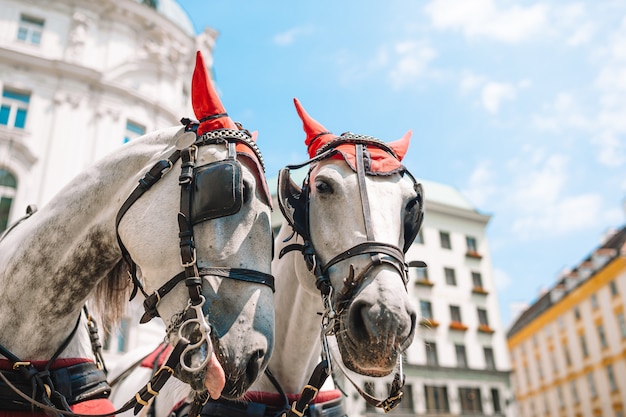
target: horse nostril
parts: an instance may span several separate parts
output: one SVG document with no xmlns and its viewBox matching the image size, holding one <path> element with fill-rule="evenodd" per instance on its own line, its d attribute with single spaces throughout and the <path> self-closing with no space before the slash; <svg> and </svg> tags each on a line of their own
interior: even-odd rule
<svg viewBox="0 0 626 417">
<path fill-rule="evenodd" d="M 371 331 L 375 330 L 372 324 L 369 316 L 370 304 L 362 300 L 354 302 L 352 306 L 350 307 L 348 328 L 355 340 L 366 340 L 370 335 Z"/>
<path fill-rule="evenodd" d="M 266 353 L 261 349 L 259 349 L 253 353 L 250 358 L 246 367 L 246 376 L 248 380 L 250 385 L 256 380 L 259 374 L 264 357 Z"/>
</svg>

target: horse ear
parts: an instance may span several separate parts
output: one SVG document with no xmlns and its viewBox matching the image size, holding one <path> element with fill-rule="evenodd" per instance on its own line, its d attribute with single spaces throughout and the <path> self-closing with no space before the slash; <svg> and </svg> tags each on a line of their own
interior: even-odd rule
<svg viewBox="0 0 626 417">
<path fill-rule="evenodd" d="M 306 134 L 305 144 L 307 144 L 309 156 L 313 157 L 318 148 L 324 144 L 327 141 L 322 138 L 327 135 L 334 137 L 323 125 L 308 115 L 308 114 L 304 109 L 297 98 L 294 98 L 294 102 L 298 115 L 303 123 L 303 128 Z"/>
<path fill-rule="evenodd" d="M 397 156 L 399 161 L 402 161 L 407 152 L 412 134 L 410 129 L 402 138 L 396 141 L 387 144 L 393 149 Z"/>
<path fill-rule="evenodd" d="M 252 132 L 251 133 L 251 139 L 255 142 L 257 141 L 258 135 L 258 131 L 254 131 Z"/>
<path fill-rule="evenodd" d="M 197 50 L 196 57 L 196 64 L 194 69 L 191 88 L 193 109 L 197 119 L 201 121 L 198 131 L 199 136 L 205 132 L 222 128 L 237 129 L 236 125 L 228 116 L 210 79 L 202 53 Z M 202 119 L 211 116 L 217 116 L 209 120 L 202 121 Z"/>
</svg>

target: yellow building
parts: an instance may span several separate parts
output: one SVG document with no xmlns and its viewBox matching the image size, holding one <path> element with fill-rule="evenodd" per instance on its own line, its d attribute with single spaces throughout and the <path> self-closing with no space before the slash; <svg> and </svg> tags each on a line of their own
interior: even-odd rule
<svg viewBox="0 0 626 417">
<path fill-rule="evenodd" d="M 585 417 L 589 416 L 622 417 L 626 416 L 626 313 L 624 308 L 626 299 L 626 226 L 606 237 L 603 243 L 571 271 L 560 278 L 556 285 L 543 295 L 519 317 L 508 332 L 507 337 L 513 372 L 512 383 L 520 417 L 546 416 L 562 417 Z"/>
</svg>

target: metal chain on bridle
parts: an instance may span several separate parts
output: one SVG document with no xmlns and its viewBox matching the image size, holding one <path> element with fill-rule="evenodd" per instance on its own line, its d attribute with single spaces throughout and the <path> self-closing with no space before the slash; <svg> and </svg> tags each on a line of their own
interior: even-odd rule
<svg viewBox="0 0 626 417">
<path fill-rule="evenodd" d="M 189 295 L 188 304 L 180 314 L 181 320 L 178 331 L 178 340 L 166 362 L 158 369 L 149 382 L 118 410 L 110 413 L 88 415 L 92 417 L 109 417 L 133 409 L 136 414 L 154 398 L 178 367 L 188 372 L 196 372 L 205 368 L 211 358 L 213 347 L 210 337 L 211 329 L 203 309 L 206 300 L 202 293 L 202 276 L 209 275 L 268 285 L 274 292 L 274 279 L 272 275 L 249 269 L 221 267 L 198 267 L 194 240 L 192 214 L 193 193 L 192 186 L 196 177 L 196 159 L 199 146 L 222 144 L 227 147 L 229 161 L 236 161 L 236 143 L 243 143 L 252 150 L 264 171 L 262 155 L 249 132 L 243 129 L 220 129 L 207 132 L 199 137 L 196 132 L 200 122 L 224 116 L 218 113 L 198 121 L 182 118 L 185 132 L 176 149 L 168 158 L 157 162 L 142 178 L 121 207 L 116 218 L 116 234 L 123 258 L 129 266 L 129 274 L 134 286 L 130 299 L 134 299 L 139 289 L 145 297 L 144 304 L 145 313 L 141 320 L 142 324 L 158 316 L 157 306 L 162 299 L 181 282 L 185 282 Z M 147 294 L 137 276 L 137 267 L 120 238 L 118 228 L 122 218 L 134 203 L 169 171 L 180 158 L 181 168 L 179 183 L 181 188 L 180 209 L 178 216 L 181 264 L 184 270 L 151 294 Z M 24 393 L 0 373 L 0 378 L 22 399 L 51 416 L 88 417 L 72 412 L 65 398 L 55 398 L 61 395 L 48 384 L 41 383 L 41 402 Z M 6 357 L 13 362 L 14 370 L 21 371 L 26 379 L 32 380 L 35 370 L 22 365 L 21 361 L 9 352 L 0 351 Z M 210 396 L 205 391 L 195 393 L 189 416 L 196 417 Z M 200 364 L 192 364 L 187 360 L 197 349 L 204 349 L 205 357 Z M 73 337 L 77 328 L 77 324 L 71 333 L 49 363 L 63 351 Z M 214 218 L 230 214 L 218 213 Z M 51 400 L 51 394 L 57 396 Z M 197 223 L 207 220 L 201 219 Z"/>
<path fill-rule="evenodd" d="M 297 221 L 290 222 L 294 231 L 290 238 L 297 233 L 301 235 L 304 242 L 287 245 L 280 252 L 279 257 L 290 251 L 302 252 L 308 268 L 316 276 L 316 286 L 320 291 L 324 306 L 322 315 L 321 336 L 323 349 L 321 362 L 316 367 L 308 383 L 303 389 L 299 399 L 292 404 L 291 409 L 283 413 L 281 417 L 301 417 L 314 399 L 327 378 L 332 372 L 331 355 L 327 337 L 335 334 L 339 327 L 339 319 L 344 309 L 356 294 L 367 274 L 374 268 L 384 265 L 390 265 L 398 271 L 406 287 L 408 280 L 408 268 L 403 254 L 412 242 L 405 242 L 404 250 L 394 245 L 375 241 L 365 177 L 365 151 L 368 146 L 379 147 L 397 158 L 393 150 L 384 142 L 371 136 L 357 135 L 347 132 L 321 147 L 313 158 L 303 163 L 285 167 L 278 180 L 289 180 L 289 170 L 301 168 L 307 165 L 329 158 L 338 152 L 337 146 L 348 143 L 355 146 L 356 171 L 361 205 L 365 227 L 366 241 L 358 244 L 337 255 L 325 264 L 320 263 L 308 230 L 308 199 L 310 170 L 303 184 L 299 199 L 305 199 L 304 205 L 305 219 L 299 219 L 305 223 L 296 226 Z M 347 374 L 345 369 L 339 367 L 361 396 L 371 405 L 389 412 L 399 405 L 402 398 L 405 378 L 402 367 L 402 354 L 398 358 L 398 371 L 395 373 L 388 398 L 382 400 L 375 398 L 359 387 Z M 345 278 L 343 287 L 338 290 L 334 289 L 330 281 L 329 270 L 333 265 L 359 255 L 369 255 L 369 262 L 356 277 L 351 264 L 349 276 Z M 283 198 L 278 199 L 284 215 L 288 209 L 283 206 Z M 407 175 L 417 184 L 411 174 L 404 170 Z M 332 299 L 336 291 L 336 299 L 334 305 Z"/>
</svg>

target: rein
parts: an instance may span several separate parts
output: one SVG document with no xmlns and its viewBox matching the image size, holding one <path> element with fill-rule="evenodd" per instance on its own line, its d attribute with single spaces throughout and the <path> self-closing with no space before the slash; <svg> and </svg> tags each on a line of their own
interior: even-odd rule
<svg viewBox="0 0 626 417">
<path fill-rule="evenodd" d="M 395 153 L 384 142 L 372 137 L 346 133 L 320 148 L 314 157 L 304 163 L 286 166 L 279 174 L 279 181 L 290 181 L 289 170 L 300 168 L 333 156 L 338 153 L 337 146 L 348 143 L 355 144 L 356 172 L 367 241 L 358 244 L 337 255 L 324 265 L 320 263 L 309 234 L 308 213 L 309 171 L 299 195 L 279 196 L 280 208 L 292 227 L 293 233 L 287 240 L 297 233 L 303 238 L 304 244 L 289 244 L 280 251 L 279 258 L 291 251 L 298 251 L 302 253 L 308 268 L 316 276 L 316 286 L 320 291 L 325 309 L 322 315 L 321 337 L 323 349 L 321 362 L 317 366 L 307 385 L 303 388 L 299 400 L 293 403 L 290 409 L 282 414 L 281 417 L 301 417 L 314 399 L 328 376 L 332 373 L 331 355 L 327 337 L 335 334 L 339 325 L 338 317 L 343 309 L 356 294 L 367 273 L 374 268 L 385 264 L 390 265 L 398 271 L 406 287 L 408 280 L 408 266 L 405 261 L 404 254 L 412 242 L 405 242 L 404 249 L 391 244 L 374 241 L 371 213 L 365 178 L 365 148 L 369 145 L 381 148 L 396 157 Z M 402 367 L 402 354 L 398 358 L 398 371 L 394 376 L 389 396 L 385 399 L 378 399 L 368 394 L 350 378 L 343 367 L 338 367 L 369 405 L 382 409 L 387 413 L 393 410 L 401 402 L 405 378 Z M 329 270 L 333 265 L 359 255 L 369 255 L 370 260 L 367 266 L 355 278 L 352 264 L 350 268 L 350 275 L 344 279 L 344 286 L 337 292 L 336 311 L 332 301 L 333 288 L 329 276 Z M 299 207 L 301 213 L 289 212 L 291 207 L 285 206 L 295 202 Z M 415 189 L 419 186 L 411 174 L 404 170 L 413 181 Z M 279 184 L 279 192 L 285 189 Z"/>
</svg>

